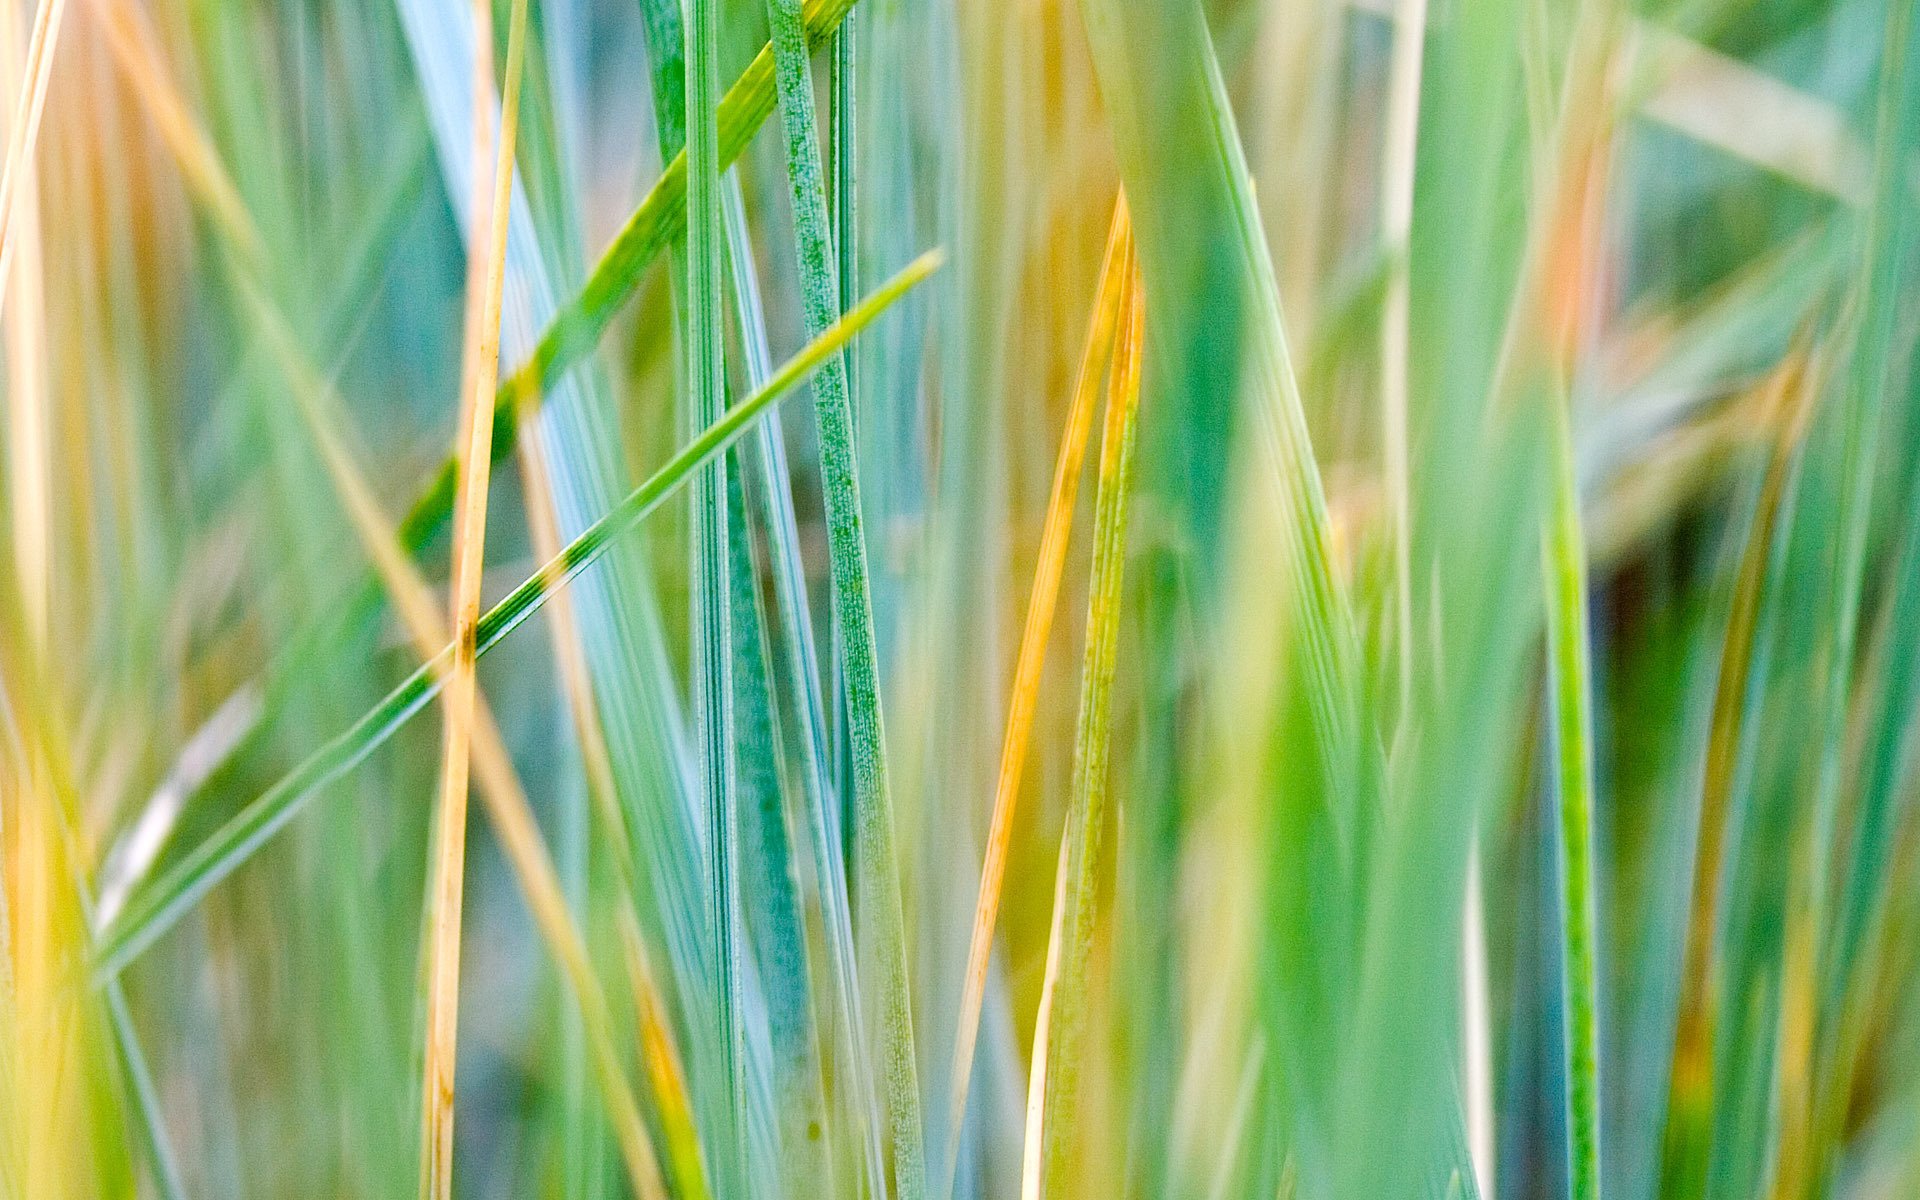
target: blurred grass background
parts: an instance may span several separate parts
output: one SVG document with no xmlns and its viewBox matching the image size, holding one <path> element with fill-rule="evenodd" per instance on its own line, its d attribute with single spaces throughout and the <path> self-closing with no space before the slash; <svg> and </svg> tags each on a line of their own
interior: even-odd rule
<svg viewBox="0 0 1920 1200">
<path fill-rule="evenodd" d="M 1166 1197 L 1876 1200 L 1920 1193 L 1920 843 L 1911 742 L 1920 692 L 1920 401 L 1914 371 L 1920 47 L 1905 0 L 382 0 L 20 0 L 0 13 L 0 317 L 5 404 L 0 656 L 0 1197 Z"/>
</svg>

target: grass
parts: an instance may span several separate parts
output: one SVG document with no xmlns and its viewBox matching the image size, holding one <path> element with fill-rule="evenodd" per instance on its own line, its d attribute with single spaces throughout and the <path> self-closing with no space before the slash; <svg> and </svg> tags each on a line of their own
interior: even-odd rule
<svg viewBox="0 0 1920 1200">
<path fill-rule="evenodd" d="M 14 8 L 0 40 L 0 359 L 0 1198 L 268 1196 L 1045 1198 L 1178 1197 L 1882 1200 L 1920 1181 L 1920 1019 L 1912 638 L 1920 613 L 1920 414 L 1913 370 L 1920 72 L 1911 6 L 1891 0 L 1535 0 L 921 4 L 866 0 L 339 0 L 39 1 Z"/>
</svg>

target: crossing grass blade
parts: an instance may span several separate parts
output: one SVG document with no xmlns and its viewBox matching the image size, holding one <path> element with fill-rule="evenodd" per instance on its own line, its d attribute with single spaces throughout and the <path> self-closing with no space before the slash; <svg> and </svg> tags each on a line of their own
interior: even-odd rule
<svg viewBox="0 0 1920 1200">
<path fill-rule="evenodd" d="M 116 974 L 297 815 L 318 790 L 358 765 L 438 695 L 453 654 L 445 647 L 354 724 L 314 752 L 207 838 L 132 896 L 96 940 L 94 975 L 100 982 Z M 613 539 L 645 518 L 689 479 L 693 471 L 744 433 L 754 420 L 860 331 L 940 267 L 942 256 L 931 250 L 903 269 L 781 367 L 767 384 L 731 408 L 723 419 L 706 429 L 615 507 L 567 545 L 564 550 L 480 617 L 475 632 L 475 658 L 484 656 L 540 608 L 546 598 L 604 555 Z"/>
<path fill-rule="evenodd" d="M 605 250 L 577 294 L 553 316 L 528 358 L 501 384 L 495 407 L 494 451 L 504 456 L 512 447 L 522 410 L 533 411 L 550 386 L 590 353 L 661 250 L 687 229 L 687 159 L 683 149 L 671 162 Z M 730 166 L 771 113 L 775 104 L 773 55 L 765 46 L 721 98 L 716 113 L 719 166 Z M 410 509 L 402 528 L 403 540 L 412 546 L 423 542 L 445 519 L 454 496 L 457 471 L 451 458 L 437 472 Z M 823 43 L 851 8 L 854 0 L 810 0 L 803 11 L 809 45 Z"/>
<path fill-rule="evenodd" d="M 436 807 L 426 914 L 426 1037 L 422 1071 L 420 1194 L 423 1200 L 447 1200 L 452 1195 L 454 1102 L 465 867 L 466 820 L 477 676 L 476 629 L 480 614 L 493 424 L 489 410 L 498 367 L 507 235 L 525 51 L 528 0 L 514 0 L 507 37 L 507 57 L 497 134 L 494 129 L 492 16 L 489 0 L 475 5 L 475 164 L 493 163 L 490 177 L 474 170 L 476 197 L 469 255 L 468 319 L 462 377 L 464 448 L 453 545 L 452 656 L 444 683 L 445 714 L 439 800 Z"/>
</svg>

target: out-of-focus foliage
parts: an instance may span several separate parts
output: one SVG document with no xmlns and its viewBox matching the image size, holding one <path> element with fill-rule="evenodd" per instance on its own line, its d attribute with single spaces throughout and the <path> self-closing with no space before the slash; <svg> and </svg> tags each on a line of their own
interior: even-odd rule
<svg viewBox="0 0 1920 1200">
<path fill-rule="evenodd" d="M 1920 842 L 1911 747 L 1920 694 L 1920 308 L 1920 30 L 1899 0 L 499 0 L 19 0 L 0 11 L 0 394 L 0 1197 L 498 1197 L 1137 1197 L 1880 1200 L 1920 1191 Z"/>
</svg>

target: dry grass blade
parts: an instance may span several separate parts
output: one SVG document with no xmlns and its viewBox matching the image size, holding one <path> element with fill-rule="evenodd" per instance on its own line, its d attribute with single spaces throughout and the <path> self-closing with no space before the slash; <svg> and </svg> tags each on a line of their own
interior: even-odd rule
<svg viewBox="0 0 1920 1200">
<path fill-rule="evenodd" d="M 426 923 L 428 941 L 427 1024 L 422 1086 L 420 1193 L 424 1200 L 447 1200 L 452 1191 L 453 1105 L 469 755 L 476 686 L 477 637 L 493 424 L 493 397 L 498 366 L 502 292 L 528 0 L 513 0 L 497 145 L 489 150 L 489 126 L 493 118 L 491 6 L 488 0 L 475 4 L 476 35 L 475 162 L 494 162 L 489 191 L 475 206 L 475 235 L 469 241 L 470 280 L 480 281 L 470 295 L 463 383 L 465 438 L 453 546 L 453 656 L 446 689 L 440 800 L 437 807 Z"/>
<path fill-rule="evenodd" d="M 956 1146 L 964 1118 L 988 967 L 1011 839 L 1021 777 L 1068 547 L 1082 463 L 1103 371 L 1128 293 L 1125 266 L 1131 256 L 1131 227 L 1123 195 L 1116 202 L 1092 314 L 1057 459 L 1009 705 L 994 802 L 971 935 L 955 1044 L 948 1144 Z"/>
</svg>

